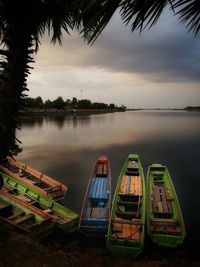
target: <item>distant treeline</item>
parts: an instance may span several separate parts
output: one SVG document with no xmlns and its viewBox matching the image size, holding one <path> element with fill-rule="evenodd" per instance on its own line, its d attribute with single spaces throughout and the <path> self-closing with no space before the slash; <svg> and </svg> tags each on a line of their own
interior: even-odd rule
<svg viewBox="0 0 200 267">
<path fill-rule="evenodd" d="M 183 109 L 186 109 L 184 110 L 193 111 L 200 111 L 200 106 L 189 106 Z"/>
<path fill-rule="evenodd" d="M 65 100 L 60 96 L 56 99 L 52 101 L 48 99 L 44 102 L 40 96 L 39 96 L 35 98 L 28 97 L 24 100 L 25 102 L 25 106 L 26 108 L 37 109 L 56 109 L 60 110 L 69 109 L 109 109 L 113 110 L 115 109 L 120 110 L 125 112 L 126 108 L 123 104 L 119 107 L 112 103 L 110 104 L 101 103 L 97 102 L 92 103 L 90 100 L 86 99 L 79 100 L 75 97 L 73 97 L 71 101 L 70 99 Z"/>
</svg>

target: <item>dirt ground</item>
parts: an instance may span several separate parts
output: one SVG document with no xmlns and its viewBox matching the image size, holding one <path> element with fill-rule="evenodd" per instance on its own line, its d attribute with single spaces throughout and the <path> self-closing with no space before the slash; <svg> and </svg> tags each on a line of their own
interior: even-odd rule
<svg viewBox="0 0 200 267">
<path fill-rule="evenodd" d="M 77 267 L 99 267 L 103 266 L 108 267 L 173 267 L 175 266 L 186 267 L 200 266 L 200 260 L 192 254 L 191 255 L 186 252 L 184 248 L 177 250 L 168 251 L 150 246 L 145 248 L 143 253 L 138 259 L 124 259 L 110 255 L 105 246 L 104 242 L 94 241 L 90 242 L 81 240 L 76 233 L 70 237 L 66 237 L 62 235 L 53 235 L 47 239 L 42 241 L 33 240 L 33 239 L 23 234 L 17 232 L 7 226 L 0 224 L 0 267 L 62 267 L 66 266 Z"/>
</svg>

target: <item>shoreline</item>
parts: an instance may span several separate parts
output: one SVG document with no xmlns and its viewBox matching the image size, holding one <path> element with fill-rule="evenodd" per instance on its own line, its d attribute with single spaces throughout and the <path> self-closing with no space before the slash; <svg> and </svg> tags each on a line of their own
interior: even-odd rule
<svg viewBox="0 0 200 267">
<path fill-rule="evenodd" d="M 115 109 L 77 109 L 76 110 L 74 109 L 67 110 L 67 109 L 62 110 L 54 109 L 27 109 L 26 112 L 22 112 L 21 115 L 21 117 L 31 116 L 44 115 L 80 115 L 101 114 L 119 112 L 125 112 L 125 110 Z"/>
<path fill-rule="evenodd" d="M 31 266 L 52 267 L 57 266 L 61 267 L 68 266 L 87 267 L 85 266 L 96 267 L 106 266 L 113 267 L 166 267 L 177 266 L 182 267 L 191 266 L 189 267 L 199 266 L 200 262 L 197 251 L 194 255 L 187 252 L 186 248 L 182 247 L 177 249 L 169 250 L 155 247 L 148 243 L 140 256 L 136 258 L 125 258 L 114 256 L 112 256 L 106 248 L 105 241 L 101 242 L 97 239 L 88 241 L 81 239 L 77 232 L 70 235 L 64 235 L 61 233 L 56 233 L 41 241 L 35 240 L 26 235 L 16 232 L 11 226 L 0 224 L 1 230 L 0 247 L 2 254 L 0 266 L 5 267 L 9 266 L 16 267 L 27 267 Z"/>
</svg>

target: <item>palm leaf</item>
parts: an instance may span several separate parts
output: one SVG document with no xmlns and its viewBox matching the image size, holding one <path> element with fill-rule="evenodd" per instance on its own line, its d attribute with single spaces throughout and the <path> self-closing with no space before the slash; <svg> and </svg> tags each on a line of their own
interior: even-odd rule
<svg viewBox="0 0 200 267">
<path fill-rule="evenodd" d="M 189 31 L 194 31 L 196 37 L 200 29 L 200 0 L 179 0 L 177 1 L 173 0 L 173 5 L 175 10 L 177 10 L 176 13 L 178 16 L 179 14 L 179 18 L 183 23 L 187 23 L 187 27 L 189 28 Z"/>
</svg>

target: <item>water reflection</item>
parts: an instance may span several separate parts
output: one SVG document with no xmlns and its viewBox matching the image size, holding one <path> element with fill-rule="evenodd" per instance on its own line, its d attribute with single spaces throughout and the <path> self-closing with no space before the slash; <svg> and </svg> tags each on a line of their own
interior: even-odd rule
<svg viewBox="0 0 200 267">
<path fill-rule="evenodd" d="M 87 184 L 94 162 L 100 154 L 105 154 L 111 160 L 112 180 L 112 191 L 114 191 L 117 179 L 123 163 L 129 152 L 139 153 L 142 161 L 145 173 L 147 172 L 148 165 L 154 163 L 161 163 L 167 165 L 172 176 L 183 211 L 190 244 L 194 243 L 200 236 L 198 229 L 200 222 L 200 215 L 193 211 L 199 209 L 200 201 L 197 200 L 198 192 L 200 184 L 200 170 L 199 166 L 200 152 L 200 113 L 178 112 L 127 112 L 123 113 L 115 113 L 86 116 L 45 117 L 37 122 L 36 118 L 29 118 L 29 122 L 25 121 L 22 128 L 22 131 L 18 132 L 18 137 L 23 143 L 23 152 L 17 157 L 24 162 L 51 176 L 56 178 L 69 186 L 69 191 L 66 197 L 65 202 L 67 206 L 78 212 L 79 212 Z"/>
</svg>

